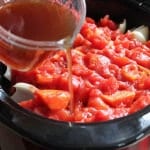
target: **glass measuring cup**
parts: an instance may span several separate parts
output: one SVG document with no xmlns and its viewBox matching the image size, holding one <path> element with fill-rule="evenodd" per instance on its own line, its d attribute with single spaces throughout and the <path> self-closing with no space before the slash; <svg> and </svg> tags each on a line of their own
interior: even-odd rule
<svg viewBox="0 0 150 150">
<path fill-rule="evenodd" d="M 86 12 L 85 0 L 0 0 L 0 56 L 0 60 L 12 68 L 17 70 L 24 71 L 28 71 L 34 67 L 46 56 L 49 51 L 61 49 L 65 49 L 71 46 L 76 36 L 80 29 L 85 18 Z"/>
</svg>

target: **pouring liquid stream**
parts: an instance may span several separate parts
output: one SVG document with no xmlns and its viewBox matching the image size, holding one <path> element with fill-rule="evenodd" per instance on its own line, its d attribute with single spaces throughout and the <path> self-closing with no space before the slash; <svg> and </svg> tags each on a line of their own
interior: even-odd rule
<svg viewBox="0 0 150 150">
<path fill-rule="evenodd" d="M 68 87 L 70 94 L 71 99 L 70 100 L 70 104 L 69 108 L 71 113 L 75 112 L 74 111 L 74 94 L 73 90 L 72 75 L 72 59 L 71 52 L 71 48 L 68 48 L 66 53 L 67 59 L 68 75 L 69 73 L 68 78 Z"/>
<path fill-rule="evenodd" d="M 18 1 L 11 3 L 6 4 L 0 8 L 0 25 L 11 33 L 25 39 L 33 40 L 38 41 L 56 41 L 63 40 L 64 42 L 63 44 L 64 50 L 67 46 L 66 55 L 67 59 L 68 75 L 69 73 L 68 80 L 68 88 L 71 96 L 70 105 L 69 109 L 72 114 L 74 107 L 73 95 L 72 76 L 72 69 L 71 50 L 70 42 L 76 27 L 76 16 L 66 7 L 53 2 L 48 1 L 48 2 L 40 0 L 36 1 L 37 0 L 27 0 L 25 1 Z M 5 41 L 0 39 L 0 60 L 4 61 L 5 64 L 9 65 L 12 69 L 22 70 L 25 66 L 29 66 L 34 59 L 34 65 L 32 65 L 32 68 L 36 67 L 41 61 L 48 52 L 53 49 L 45 50 L 37 49 L 32 50 L 32 49 L 28 50 L 24 48 L 7 44 Z M 28 71 L 31 68 L 27 68 Z"/>
</svg>

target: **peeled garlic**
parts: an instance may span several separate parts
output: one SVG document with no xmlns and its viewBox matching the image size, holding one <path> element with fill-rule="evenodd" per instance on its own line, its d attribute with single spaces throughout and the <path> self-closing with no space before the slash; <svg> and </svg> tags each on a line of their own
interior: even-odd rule
<svg viewBox="0 0 150 150">
<path fill-rule="evenodd" d="M 34 85 L 26 83 L 20 82 L 18 83 L 16 83 L 13 87 L 17 88 L 16 89 L 15 93 L 10 97 L 16 101 L 16 102 L 20 102 L 20 101 L 29 99 L 33 98 L 33 93 L 37 90 L 39 89 L 34 86 Z"/>
<path fill-rule="evenodd" d="M 122 23 L 119 24 L 119 28 L 120 32 L 125 33 L 127 24 L 126 19 L 124 19 Z"/>
<path fill-rule="evenodd" d="M 149 36 L 149 30 L 148 26 L 145 26 L 143 25 L 139 27 L 134 29 L 132 32 L 135 38 L 142 42 L 146 42 L 148 40 Z"/>
</svg>

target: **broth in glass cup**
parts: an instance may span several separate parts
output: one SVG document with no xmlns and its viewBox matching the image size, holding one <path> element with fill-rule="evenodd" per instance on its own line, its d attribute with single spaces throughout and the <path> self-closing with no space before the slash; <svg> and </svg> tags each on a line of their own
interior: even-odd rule
<svg viewBox="0 0 150 150">
<path fill-rule="evenodd" d="M 38 63 L 44 59 L 48 52 L 53 50 L 68 49 L 70 48 L 78 32 L 79 32 L 86 15 L 86 11 L 85 0 L 0 0 L 0 60 L 10 67 L 10 68 L 15 69 L 21 71 L 26 71 L 30 70 L 35 67 Z"/>
</svg>

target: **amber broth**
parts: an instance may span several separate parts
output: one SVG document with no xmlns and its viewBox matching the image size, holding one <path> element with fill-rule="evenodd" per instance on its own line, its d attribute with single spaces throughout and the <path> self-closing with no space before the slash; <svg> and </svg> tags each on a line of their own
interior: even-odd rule
<svg viewBox="0 0 150 150">
<path fill-rule="evenodd" d="M 39 0 L 28 0 L 24 1 L 17 1 L 12 3 L 8 3 L 0 7 L 0 25 L 10 32 L 14 34 L 23 38 L 38 41 L 58 41 L 62 39 L 67 39 L 71 38 L 75 29 L 76 25 L 76 19 L 72 12 L 64 6 L 64 7 L 57 3 L 53 3 L 45 1 Z M 33 50 L 27 50 L 24 48 L 11 45 L 8 44 L 4 41 L 0 40 L 0 59 L 12 68 L 19 70 L 23 70 L 24 71 L 34 67 L 41 61 L 45 58 L 45 55 L 47 55 L 48 51 L 40 50 L 41 49 Z M 71 96 L 71 104 L 70 109 L 72 113 L 73 109 L 73 98 L 72 75 L 71 52 L 69 48 L 67 51 L 68 70 L 69 74 L 68 82 L 69 89 Z M 67 46 L 64 44 L 65 48 Z"/>
</svg>

